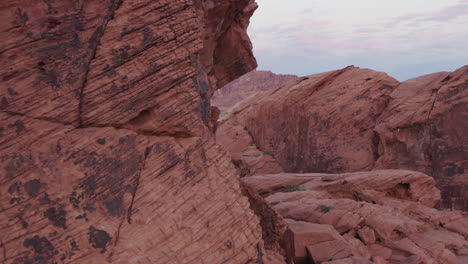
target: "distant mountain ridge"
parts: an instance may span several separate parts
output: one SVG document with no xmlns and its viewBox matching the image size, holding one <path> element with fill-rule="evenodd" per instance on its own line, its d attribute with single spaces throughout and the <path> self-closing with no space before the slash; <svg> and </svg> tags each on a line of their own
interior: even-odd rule
<svg viewBox="0 0 468 264">
<path fill-rule="evenodd" d="M 287 75 L 275 74 L 270 71 L 253 71 L 248 73 L 220 89 L 216 91 L 212 99 L 212 105 L 216 106 L 222 111 L 224 111 L 240 102 L 241 101 L 257 93 L 262 92 L 271 91 L 287 84 L 291 84 L 298 79 L 298 76 L 292 75 Z"/>
</svg>

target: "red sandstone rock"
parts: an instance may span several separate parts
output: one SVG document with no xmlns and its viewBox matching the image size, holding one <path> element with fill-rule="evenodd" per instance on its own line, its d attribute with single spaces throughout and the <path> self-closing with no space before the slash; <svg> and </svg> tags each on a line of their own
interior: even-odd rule
<svg viewBox="0 0 468 264">
<path fill-rule="evenodd" d="M 326 247 L 325 243 L 333 241 L 338 241 L 345 244 L 339 233 L 330 225 L 323 225 L 304 222 L 299 222 L 291 220 L 285 220 L 285 222 L 288 226 L 288 230 L 284 233 L 284 247 L 286 251 L 286 256 L 288 263 L 294 263 L 299 264 L 304 263 L 308 263 L 308 252 L 316 252 L 322 250 Z M 327 246 L 332 250 L 336 248 L 336 247 Z M 319 256 L 318 261 L 324 261 Z M 306 248 L 311 245 L 310 249 Z"/>
<path fill-rule="evenodd" d="M 374 135 L 373 129 L 377 119 L 390 99 L 389 95 L 394 87 L 398 85 L 398 81 L 385 74 L 353 67 L 349 67 L 342 70 L 309 76 L 300 79 L 293 85 L 284 87 L 266 95 L 256 96 L 238 106 L 222 124 L 231 125 L 228 119 L 233 119 L 248 131 L 259 149 L 272 153 L 285 170 L 289 172 L 328 172 L 332 173 L 358 171 L 372 168 L 374 163 L 374 146 L 372 142 Z"/>
<path fill-rule="evenodd" d="M 82 1 L 13 1 L 0 2 L 0 38 L 0 172 L 0 262 L 6 263 L 245 263 L 261 257 L 262 241 L 259 220 L 250 209 L 247 199 L 241 195 L 237 172 L 223 150 L 214 143 L 212 118 L 209 100 L 216 89 L 257 67 L 246 32 L 249 18 L 257 6 L 253 0 L 229 1 L 200 0 Z"/>
<path fill-rule="evenodd" d="M 277 191 L 288 191 L 288 186 L 298 186 L 295 191 L 299 190 L 306 195 L 310 197 L 305 191 L 325 191 L 327 195 L 323 196 L 319 195 L 311 195 L 316 198 L 323 198 L 336 197 L 353 199 L 358 195 L 360 199 L 366 199 L 383 200 L 388 197 L 392 197 L 404 200 L 419 202 L 427 206 L 433 207 L 440 198 L 440 193 L 435 186 L 434 180 L 419 172 L 396 170 L 379 170 L 381 171 L 362 172 L 339 174 L 325 174 L 315 173 L 309 174 L 290 174 L 286 173 L 273 175 L 259 175 L 241 180 L 247 185 L 250 186 L 263 195 L 270 195 L 266 200 L 275 199 L 276 196 L 287 195 L 297 196 L 296 192 L 284 193 L 280 193 Z"/>
<path fill-rule="evenodd" d="M 258 150 L 251 137 L 245 129 L 240 126 L 228 127 L 230 126 L 221 126 L 216 132 L 216 143 L 222 146 L 230 155 L 235 165 L 240 171 L 241 177 L 258 174 L 275 173 L 283 172 L 283 170 L 274 157 L 270 153 Z"/>
<path fill-rule="evenodd" d="M 216 91 L 212 99 L 212 104 L 218 107 L 223 111 L 225 111 L 245 99 L 260 92 L 272 91 L 284 85 L 292 84 L 298 77 L 293 75 L 283 75 L 275 74 L 269 71 L 253 71 L 232 82 L 220 89 Z"/>
<path fill-rule="evenodd" d="M 440 73 L 424 76 L 406 81 L 396 88 L 391 95 L 392 100 L 386 110 L 382 115 L 375 129 L 378 134 L 379 142 L 378 152 L 380 157 L 376 163 L 376 168 L 398 168 L 416 170 L 429 174 L 435 178 L 442 193 L 443 199 L 441 207 L 460 210 L 468 210 L 468 136 L 468 70 L 468 65 L 452 73 Z"/>
<path fill-rule="evenodd" d="M 265 201 L 271 204 L 284 218 L 291 231 L 285 233 L 284 240 L 287 241 L 285 249 L 291 258 L 297 258 L 305 262 L 304 247 L 310 251 L 310 258 L 322 263 L 329 260 L 334 263 L 463 263 L 468 254 L 467 230 L 452 228 L 456 226 L 461 227 L 459 221 L 467 221 L 468 217 L 460 212 L 440 211 L 430 207 L 435 206 L 440 195 L 433 178 L 418 172 L 395 170 L 364 172 L 332 175 L 328 174 L 285 174 L 252 176 L 242 179 L 243 184 L 266 196 Z M 315 240 L 319 238 L 311 230 L 318 225 L 332 227 L 334 237 L 324 244 Z M 289 232 L 298 236 L 287 235 Z M 322 232 L 326 228 L 319 228 Z"/>
<path fill-rule="evenodd" d="M 368 247 L 372 255 L 376 257 L 379 257 L 385 260 L 390 259 L 392 255 L 392 250 L 389 248 L 382 246 L 378 244 L 373 244 Z"/>
<path fill-rule="evenodd" d="M 341 173 L 377 169 L 375 168 L 417 170 L 434 177 L 442 191 L 443 198 L 441 207 L 468 211 L 468 179 L 467 136 L 468 120 L 466 116 L 468 101 L 468 65 L 452 73 L 439 73 L 410 80 L 400 83 L 386 74 L 350 66 L 342 70 L 308 76 L 300 79 L 296 83 L 265 94 L 257 95 L 242 102 L 228 113 L 220 122 L 219 131 L 227 131 L 234 127 L 239 130 L 245 130 L 260 151 L 270 153 L 286 172 L 300 173 L 307 172 Z M 223 135 L 219 132 L 216 139 L 220 142 Z"/>
<path fill-rule="evenodd" d="M 358 234 L 360 238 L 365 244 L 370 245 L 374 244 L 376 240 L 375 234 L 374 230 L 366 226 L 366 227 L 361 228 L 358 232 Z"/>
<path fill-rule="evenodd" d="M 329 260 L 337 260 L 345 258 L 352 256 L 352 253 L 349 245 L 343 240 L 335 240 L 333 241 L 328 241 L 321 243 L 313 245 L 309 245 L 306 247 L 308 252 L 312 257 L 313 260 L 320 263 Z"/>
</svg>

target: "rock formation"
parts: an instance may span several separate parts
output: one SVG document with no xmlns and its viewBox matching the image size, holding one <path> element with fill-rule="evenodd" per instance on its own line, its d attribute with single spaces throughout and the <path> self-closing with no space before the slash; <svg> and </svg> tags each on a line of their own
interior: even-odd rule
<svg viewBox="0 0 468 264">
<path fill-rule="evenodd" d="M 423 171 L 434 177 L 442 188 L 445 207 L 466 208 L 466 119 L 468 66 L 453 73 L 441 73 L 401 83 L 385 74 L 351 67 L 341 70 L 298 79 L 294 76 L 272 77 L 271 73 L 259 73 L 267 83 L 243 79 L 236 83 L 244 88 L 237 93 L 227 87 L 227 103 L 232 104 L 254 92 L 275 88 L 293 79 L 295 84 L 255 96 L 241 103 L 218 123 L 219 109 L 210 106 L 210 99 L 217 89 L 255 68 L 256 63 L 246 29 L 257 6 L 253 0 L 111 0 L 95 1 L 73 0 L 13 0 L 1 3 L 0 56 L 0 262 L 13 264 L 78 263 L 273 263 L 313 261 L 324 263 L 466 263 L 468 254 L 467 217 L 460 212 L 443 212 L 433 209 L 440 196 L 433 179 L 421 173 L 399 170 L 386 170 L 345 174 L 287 174 L 283 172 L 348 172 L 381 168 L 402 168 Z M 239 184 L 239 175 L 246 176 Z"/>
<path fill-rule="evenodd" d="M 275 74 L 270 71 L 253 71 L 232 82 L 220 89 L 216 91 L 212 99 L 212 104 L 217 107 L 223 112 L 245 99 L 257 93 L 271 91 L 285 85 L 291 84 L 299 77 L 292 75 L 285 75 Z"/>
<path fill-rule="evenodd" d="M 246 129 L 239 125 L 235 125 L 231 126 L 223 125 L 216 130 L 216 143 L 224 147 L 224 148 L 230 155 L 233 162 L 239 170 L 241 177 L 259 174 L 267 174 L 283 172 L 283 170 L 281 166 L 275 158 L 273 158 L 271 154 L 265 151 L 260 151 Z"/>
<path fill-rule="evenodd" d="M 287 228 L 269 228 L 280 232 L 275 241 L 281 244 L 285 251 L 287 263 L 306 263 L 347 264 L 429 263 L 459 264 L 468 262 L 468 217 L 459 211 L 445 212 L 432 208 L 441 196 L 433 178 L 418 172 L 399 170 L 376 170 L 378 171 L 340 174 L 292 174 L 260 175 L 243 178 L 242 181 L 246 187 L 257 192 L 264 197 L 267 203 L 277 215 L 270 212 L 262 222 L 263 227 L 280 227 L 283 223 Z M 266 219 L 276 219 L 275 225 L 267 225 Z"/>
<path fill-rule="evenodd" d="M 408 80 L 397 87 L 392 94 L 393 99 L 381 117 L 375 129 L 378 135 L 378 158 L 375 168 L 401 168 L 421 171 L 436 178 L 443 197 L 442 207 L 461 210 L 468 210 L 468 65 L 452 73 L 439 73 Z"/>
<path fill-rule="evenodd" d="M 0 262 L 8 263 L 250 263 L 262 255 L 261 230 L 246 198 L 242 196 L 237 173 L 226 154 L 214 142 L 212 118 L 209 100 L 216 89 L 257 67 L 245 29 L 256 6 L 253 0 L 185 0 L 27 1 L 12 0 L 1 2 L 0 49 L 0 212 Z"/>
<path fill-rule="evenodd" d="M 265 95 L 257 95 L 242 102 L 228 113 L 220 122 L 217 135 L 218 143 L 225 146 L 231 153 L 242 153 L 241 143 L 228 145 L 221 131 L 245 131 L 257 149 L 261 152 L 269 153 L 276 162 L 288 173 L 314 172 L 337 173 L 363 171 L 375 169 L 404 169 L 420 171 L 434 177 L 442 191 L 442 207 L 463 210 L 468 210 L 468 118 L 468 65 L 452 73 L 439 73 L 421 77 L 401 83 L 385 74 L 366 69 L 361 69 L 351 66 L 344 69 L 301 78 L 294 85 L 286 86 Z"/>
</svg>

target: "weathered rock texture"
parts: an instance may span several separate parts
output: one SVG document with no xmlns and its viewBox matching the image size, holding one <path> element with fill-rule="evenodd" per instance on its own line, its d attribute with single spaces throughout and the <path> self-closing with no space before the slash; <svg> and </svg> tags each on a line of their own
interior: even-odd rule
<svg viewBox="0 0 468 264">
<path fill-rule="evenodd" d="M 288 228 L 280 234 L 288 263 L 352 263 L 377 263 L 439 263 L 456 264 L 465 263 L 468 259 L 468 217 L 459 211 L 451 212 L 437 210 L 433 208 L 441 196 L 433 178 L 418 172 L 399 170 L 376 170 L 378 171 L 341 174 L 291 174 L 261 175 L 243 178 L 242 181 L 245 186 L 261 194 L 272 209 L 284 218 L 283 222 Z"/>
<path fill-rule="evenodd" d="M 216 91 L 212 99 L 212 104 L 217 107 L 223 112 L 245 99 L 260 92 L 265 92 L 274 90 L 285 85 L 291 84 L 299 77 L 292 75 L 287 75 L 275 74 L 270 71 L 253 71 L 232 82 L 220 89 Z"/>
<path fill-rule="evenodd" d="M 373 129 L 377 119 L 390 99 L 390 95 L 392 88 L 398 85 L 398 81 L 382 73 L 350 67 L 343 70 L 325 73 L 302 78 L 293 85 L 284 87 L 272 92 L 268 95 L 259 95 L 241 103 L 223 120 L 219 130 L 238 125 L 245 129 L 252 138 L 258 148 L 272 154 L 285 170 L 289 172 L 332 172 L 358 171 L 372 168 L 374 161 Z"/>
<path fill-rule="evenodd" d="M 468 211 L 468 65 L 452 73 L 440 73 L 416 78 L 405 82 L 398 86 L 392 94 L 392 100 L 381 117 L 375 129 L 378 135 L 378 153 L 380 157 L 377 161 L 375 168 L 401 168 L 421 171 L 436 178 L 444 199 L 442 203 L 442 207 Z"/>
<path fill-rule="evenodd" d="M 223 125 L 216 130 L 216 143 L 222 146 L 229 153 L 234 164 L 239 171 L 241 176 L 242 177 L 259 174 L 279 173 L 284 171 L 281 166 L 275 158 L 273 158 L 271 154 L 265 151 L 260 151 L 246 129 L 239 125 L 229 126 Z"/>
<path fill-rule="evenodd" d="M 249 19 L 256 7 L 254 0 L 226 1 L 202 0 L 186 0 L 26 1 L 12 0 L 0 2 L 0 39 L 0 176 L 0 262 L 8 263 L 246 263 L 258 258 L 262 243 L 259 220 L 250 209 L 247 199 L 241 195 L 237 172 L 227 156 L 214 142 L 209 99 L 216 89 L 255 68 L 256 64 L 246 32 Z"/>
<path fill-rule="evenodd" d="M 442 191 L 443 200 L 441 205 L 446 208 L 468 210 L 468 107 L 468 65 L 452 73 L 439 73 L 414 79 L 401 83 L 385 74 L 366 69 L 361 69 L 351 66 L 341 70 L 314 75 L 302 78 L 293 85 L 283 87 L 266 95 L 257 95 L 242 102 L 228 113 L 220 123 L 217 136 L 218 142 L 223 145 L 229 145 L 228 150 L 234 154 L 239 149 L 239 145 L 225 144 L 220 131 L 243 131 L 250 136 L 254 145 L 262 152 L 270 153 L 286 172 L 314 172 L 337 173 L 370 170 L 377 168 L 387 168 L 417 170 L 434 177 Z"/>
</svg>

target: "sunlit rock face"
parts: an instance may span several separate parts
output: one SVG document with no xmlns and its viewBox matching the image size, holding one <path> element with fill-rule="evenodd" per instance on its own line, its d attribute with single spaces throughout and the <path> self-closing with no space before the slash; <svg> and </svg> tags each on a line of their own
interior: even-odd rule
<svg viewBox="0 0 468 264">
<path fill-rule="evenodd" d="M 265 94 L 259 94 L 240 103 L 221 120 L 218 131 L 240 131 L 245 130 L 260 151 L 269 154 L 287 172 L 315 172 L 336 173 L 362 171 L 377 169 L 406 169 L 420 171 L 434 177 L 442 193 L 441 207 L 468 211 L 468 160 L 467 155 L 468 135 L 468 65 L 452 73 L 438 73 L 409 80 L 401 83 L 383 73 L 351 66 L 344 69 L 301 78 L 296 83 Z M 230 144 L 229 148 L 237 151 L 237 146 Z"/>
<path fill-rule="evenodd" d="M 214 144 L 213 125 L 209 100 L 215 90 L 256 67 L 246 29 L 256 6 L 253 0 L 230 1 L 192 0 L 20 1 L 1 2 L 0 84 L 0 213 L 1 239 L 0 260 L 5 263 L 244 263 L 257 260 L 262 242 L 258 219 L 249 208 L 248 201 L 241 194 L 236 170 L 223 150 Z"/>
</svg>

